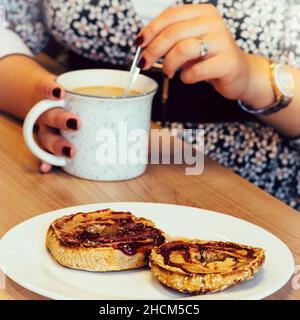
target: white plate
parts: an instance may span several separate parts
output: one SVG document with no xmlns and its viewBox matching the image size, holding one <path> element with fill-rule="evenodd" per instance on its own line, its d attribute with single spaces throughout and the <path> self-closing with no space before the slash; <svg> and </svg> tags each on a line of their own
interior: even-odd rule
<svg viewBox="0 0 300 320">
<path fill-rule="evenodd" d="M 0 242 L 0 264 L 10 278 L 22 286 L 34 292 L 53 299 L 261 299 L 273 293 L 282 287 L 289 279 L 293 273 L 294 267 L 293 257 L 287 246 L 275 236 L 258 226 L 231 216 L 191 207 L 152 203 L 100 203 L 62 209 L 37 216 L 18 225 L 8 232 Z M 251 280 L 219 293 L 194 296 L 183 295 L 165 287 L 156 280 L 148 269 L 144 269 L 129 271 L 102 273 L 96 273 L 69 269 L 61 266 L 53 259 L 46 249 L 45 244 L 45 236 L 47 228 L 53 220 L 66 214 L 91 211 L 105 208 L 111 208 L 115 210 L 130 211 L 136 215 L 151 219 L 170 236 L 215 240 L 231 241 L 266 248 L 266 262 L 258 274 Z"/>
</svg>

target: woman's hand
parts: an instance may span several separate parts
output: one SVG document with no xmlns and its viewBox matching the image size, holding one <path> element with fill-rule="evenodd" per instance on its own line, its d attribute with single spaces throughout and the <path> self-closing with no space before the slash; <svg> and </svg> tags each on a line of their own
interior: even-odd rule
<svg viewBox="0 0 300 320">
<path fill-rule="evenodd" d="M 50 152 L 57 155 L 72 158 L 75 154 L 75 150 L 72 144 L 65 139 L 59 134 L 59 130 L 78 130 L 81 122 L 77 116 L 60 108 L 54 108 L 44 113 L 38 120 L 38 136 L 41 146 Z M 55 83 L 55 76 L 42 77 L 43 78 L 36 83 L 36 88 L 37 93 L 44 98 L 55 100 L 59 100 L 64 98 L 65 92 L 63 88 L 59 84 Z M 42 173 L 46 173 L 50 171 L 52 167 L 49 163 L 42 162 L 40 166 L 40 170 Z"/>
<path fill-rule="evenodd" d="M 182 68 L 181 78 L 184 83 L 194 83 L 202 81 L 210 82 L 218 92 L 228 99 L 240 99 L 261 108 L 274 100 L 274 96 L 269 79 L 268 64 L 266 59 L 245 53 L 240 49 L 215 6 L 208 4 L 196 4 L 194 5 L 184 5 L 168 9 L 141 31 L 136 41 L 144 50 L 140 65 L 144 69 L 149 69 L 160 57 L 164 57 L 163 70 L 168 77 L 172 78 L 178 69 Z M 200 39 L 208 44 L 208 55 L 200 59 L 201 49 Z M 264 90 L 268 93 L 265 98 L 257 102 L 257 94 Z M 262 79 L 257 83 L 264 81 L 261 89 L 256 83 L 258 78 Z"/>
<path fill-rule="evenodd" d="M 34 104 L 43 99 L 59 100 L 64 98 L 65 92 L 63 88 L 55 82 L 55 76 L 43 67 L 33 58 L 21 55 L 12 55 L 0 60 L 0 77 L 0 109 L 21 119 L 23 119 Z M 59 134 L 59 130 L 77 130 L 80 126 L 80 119 L 75 115 L 67 112 L 60 108 L 56 108 L 45 112 L 38 120 L 39 129 L 38 134 L 39 141 L 42 147 L 51 152 L 57 155 L 71 158 L 75 155 L 75 150 L 73 146 Z M 51 165 L 43 162 L 40 167 L 41 172 L 45 173 L 51 171 Z"/>
</svg>

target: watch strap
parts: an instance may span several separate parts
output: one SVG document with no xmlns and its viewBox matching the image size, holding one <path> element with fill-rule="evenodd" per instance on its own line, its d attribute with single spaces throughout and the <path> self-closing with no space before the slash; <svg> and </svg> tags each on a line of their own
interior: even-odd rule
<svg viewBox="0 0 300 320">
<path fill-rule="evenodd" d="M 282 100 L 278 102 L 271 106 L 269 106 L 265 108 L 259 109 L 255 109 L 250 106 L 248 106 L 245 104 L 240 100 L 238 100 L 238 103 L 241 109 L 248 113 L 255 115 L 267 116 L 275 113 L 285 108 L 289 105 L 290 99 L 283 98 Z"/>
<path fill-rule="evenodd" d="M 269 61 L 270 71 L 270 79 L 273 90 L 275 95 L 277 99 L 276 103 L 270 106 L 263 108 L 259 109 L 255 109 L 251 106 L 247 105 L 242 101 L 238 99 L 238 103 L 241 109 L 248 113 L 252 114 L 253 115 L 257 115 L 266 116 L 271 115 L 287 107 L 291 101 L 291 97 L 286 96 L 281 92 L 276 83 L 275 76 L 275 70 L 277 65 L 274 61 Z"/>
</svg>

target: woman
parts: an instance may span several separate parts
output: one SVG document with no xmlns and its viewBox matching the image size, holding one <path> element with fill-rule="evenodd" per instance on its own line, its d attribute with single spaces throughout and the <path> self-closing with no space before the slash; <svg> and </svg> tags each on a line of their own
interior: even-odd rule
<svg viewBox="0 0 300 320">
<path fill-rule="evenodd" d="M 258 118 L 270 126 L 264 126 L 258 123 L 206 125 L 206 153 L 224 165 L 229 166 L 246 178 L 267 190 L 294 207 L 300 209 L 300 184 L 299 155 L 296 138 L 300 135 L 300 93 L 297 89 L 288 105 L 279 108 L 274 85 L 270 80 L 270 64 L 267 57 L 290 64 L 284 71 L 290 76 L 289 82 L 300 88 L 300 41 L 300 27 L 297 23 L 296 15 L 300 11 L 285 0 L 235 1 L 228 0 L 210 1 L 160 1 L 152 0 L 145 4 L 140 1 L 97 0 L 85 1 L 45 1 L 43 8 L 40 0 L 27 3 L 23 1 L 2 1 L 6 7 L 11 28 L 18 32 L 31 49 L 40 50 L 46 40 L 47 30 L 61 43 L 77 53 L 90 59 L 113 63 L 117 65 L 125 64 L 131 59 L 134 52 L 133 40 L 136 32 L 146 25 L 138 35 L 136 43 L 144 48 L 143 57 L 140 62 L 140 68 L 149 69 L 159 58 L 164 56 L 164 71 L 171 79 L 177 70 L 181 69 L 181 80 L 187 83 L 203 81 L 209 82 L 220 94 L 229 99 L 240 100 L 243 108 L 253 113 L 277 105 L 270 115 L 262 115 Z M 0 63 L 0 73 L 7 75 L 0 80 L 1 93 L 1 108 L 22 118 L 34 102 L 46 96 L 55 99 L 63 98 L 64 89 L 55 84 L 54 77 L 29 58 L 18 55 L 12 55 L 3 59 Z M 39 138 L 44 147 L 55 154 L 73 157 L 75 153 L 73 146 L 56 133 L 57 129 L 77 130 L 80 126 L 80 118 L 57 109 L 46 113 L 40 119 Z M 50 170 L 50 166 L 42 163 L 41 170 L 45 172 Z M 166 10 L 158 18 L 154 17 L 170 5 L 175 6 Z M 24 15 L 18 12 L 22 9 L 32 15 Z M 272 129 L 273 128 L 290 139 L 285 139 Z M 42 17 L 39 12 L 44 12 L 43 21 L 38 20 Z"/>
</svg>

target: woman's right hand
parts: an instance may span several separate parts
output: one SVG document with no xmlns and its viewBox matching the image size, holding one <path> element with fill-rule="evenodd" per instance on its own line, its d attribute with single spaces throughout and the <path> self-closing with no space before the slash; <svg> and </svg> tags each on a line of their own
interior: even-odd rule
<svg viewBox="0 0 300 320">
<path fill-rule="evenodd" d="M 38 136 L 39 142 L 44 149 L 56 155 L 69 158 L 73 158 L 75 154 L 75 149 L 73 145 L 59 134 L 59 130 L 66 130 L 75 131 L 79 129 L 80 125 L 80 119 L 75 115 L 60 108 L 54 108 L 47 111 L 37 120 L 38 130 Z M 48 77 L 44 77 L 39 80 L 36 85 L 36 90 L 39 95 L 42 98 L 54 100 L 58 100 L 63 99 L 65 95 L 65 91 L 63 87 L 55 82 L 55 75 L 49 75 Z M 43 162 L 40 165 L 40 171 L 43 173 L 47 173 L 51 171 L 52 167 L 50 164 Z"/>
</svg>

